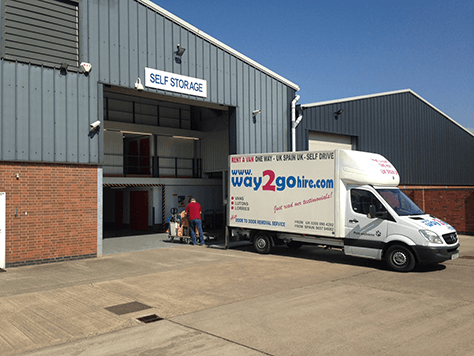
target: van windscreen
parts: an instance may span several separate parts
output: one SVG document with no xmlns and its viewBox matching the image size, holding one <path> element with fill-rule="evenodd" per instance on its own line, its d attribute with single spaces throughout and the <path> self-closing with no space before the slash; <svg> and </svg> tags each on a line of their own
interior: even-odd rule
<svg viewBox="0 0 474 356">
<path fill-rule="evenodd" d="M 377 191 L 384 199 L 394 210 L 399 216 L 418 215 L 423 215 L 424 213 L 407 195 L 397 188 L 391 189 L 377 189 Z"/>
</svg>

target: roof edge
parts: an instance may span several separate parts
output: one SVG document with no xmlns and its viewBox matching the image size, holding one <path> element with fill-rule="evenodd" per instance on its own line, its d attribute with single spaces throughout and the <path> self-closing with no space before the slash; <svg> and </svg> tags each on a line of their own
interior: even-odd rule
<svg viewBox="0 0 474 356">
<path fill-rule="evenodd" d="M 301 104 L 300 106 L 305 109 L 307 108 L 331 104 L 335 104 L 344 102 L 364 99 L 377 97 L 396 94 L 407 92 L 410 92 L 416 95 L 411 89 L 403 89 L 405 90 L 401 90 L 379 93 L 352 97 L 332 100 L 307 104 Z"/>
<path fill-rule="evenodd" d="M 302 104 L 299 106 L 303 109 L 307 109 L 313 107 L 340 103 L 357 100 L 372 98 L 383 96 L 393 95 L 403 93 L 409 93 L 413 95 L 449 120 L 472 136 L 474 137 L 474 134 L 443 112 L 430 103 L 412 90 L 410 89 L 399 90 L 393 91 L 360 96 L 346 98 L 320 102 L 318 102 L 307 104 Z"/>
<path fill-rule="evenodd" d="M 259 70 L 297 91 L 301 90 L 298 85 L 288 80 L 244 55 L 221 42 L 190 24 L 157 5 L 149 0 L 136 0 L 137 2 L 142 4 L 179 25 L 198 36 L 223 50 Z"/>
</svg>

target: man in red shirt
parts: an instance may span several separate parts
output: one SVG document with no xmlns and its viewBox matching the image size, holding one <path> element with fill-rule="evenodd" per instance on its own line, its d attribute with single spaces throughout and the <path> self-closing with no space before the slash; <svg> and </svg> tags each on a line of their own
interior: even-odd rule
<svg viewBox="0 0 474 356">
<path fill-rule="evenodd" d="M 186 211 L 189 221 L 193 245 L 196 245 L 196 237 L 195 230 L 197 226 L 199 234 L 200 240 L 200 245 L 203 246 L 204 244 L 204 235 L 202 229 L 201 212 L 201 208 L 200 204 L 196 202 L 195 198 L 191 198 L 189 203 L 186 208 L 185 212 Z"/>
</svg>

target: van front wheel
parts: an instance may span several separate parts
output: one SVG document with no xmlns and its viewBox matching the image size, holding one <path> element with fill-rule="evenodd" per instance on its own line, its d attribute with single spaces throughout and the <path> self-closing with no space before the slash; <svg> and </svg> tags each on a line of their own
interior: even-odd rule
<svg viewBox="0 0 474 356">
<path fill-rule="evenodd" d="M 392 245 L 386 250 L 385 255 L 385 260 L 391 270 L 399 272 L 408 272 L 412 270 L 415 266 L 415 258 L 413 254 L 409 248 L 401 245 Z"/>
<path fill-rule="evenodd" d="M 272 241 L 270 236 L 268 234 L 264 233 L 259 233 L 255 236 L 254 243 L 254 247 L 257 252 L 263 254 L 268 254 L 270 251 L 272 245 Z"/>
</svg>

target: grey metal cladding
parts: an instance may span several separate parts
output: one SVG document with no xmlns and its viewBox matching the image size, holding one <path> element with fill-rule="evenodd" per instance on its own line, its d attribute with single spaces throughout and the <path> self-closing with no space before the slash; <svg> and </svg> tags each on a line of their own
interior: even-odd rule
<svg viewBox="0 0 474 356">
<path fill-rule="evenodd" d="M 370 97 L 349 99 L 315 106 L 308 106 L 303 112 L 304 117 L 297 129 L 297 149 L 307 149 L 307 131 L 318 131 L 353 136 L 357 142 L 357 150 L 380 153 L 390 160 L 399 171 L 402 185 L 474 185 L 474 137 L 445 115 L 409 90 L 390 94 Z M 334 118 L 334 111 L 345 110 L 336 121 Z"/>
<path fill-rule="evenodd" d="M 241 153 L 283 151 L 288 150 L 288 141 L 287 137 L 290 114 L 288 96 L 294 97 L 295 90 L 240 59 L 196 34 L 186 29 L 157 12 L 133 0 L 81 1 L 81 18 L 87 18 L 87 22 L 81 20 L 81 58 L 95 65 L 93 72 L 99 75 L 100 82 L 133 88 L 134 84 L 138 77 L 144 80 L 144 68 L 148 67 L 207 80 L 208 84 L 208 97 L 203 98 L 146 88 L 150 92 L 237 107 L 236 116 L 236 152 Z M 187 49 L 179 64 L 175 59 L 174 54 L 178 44 Z M 256 106 L 265 107 L 259 115 L 255 125 L 252 120 L 252 111 L 261 108 Z M 277 104 L 281 107 L 280 111 L 272 110 Z M 293 93 L 287 96 L 287 90 Z"/>
<path fill-rule="evenodd" d="M 148 7 L 134 0 L 83 0 L 79 2 L 60 0 L 0 0 L 3 10 L 14 16 L 26 16 L 30 20 L 22 20 L 25 26 L 49 15 L 53 16 L 71 6 L 79 6 L 77 42 L 80 47 L 79 62 L 92 63 L 92 71 L 87 76 L 75 70 L 61 76 L 54 59 L 48 60 L 35 54 L 37 62 L 26 60 L 27 55 L 17 52 L 18 58 L 4 56 L 0 62 L 0 160 L 100 164 L 101 146 L 101 135 L 89 137 L 89 123 L 102 119 L 103 111 L 99 109 L 102 98 L 102 85 L 112 85 L 133 88 L 137 77 L 144 79 L 144 68 L 148 67 L 207 80 L 209 89 L 207 99 L 146 88 L 147 91 L 231 107 L 231 140 L 233 153 L 255 153 L 287 150 L 289 141 L 290 103 L 295 94 L 295 89 L 238 57 L 181 26 Z M 54 33 L 40 32 L 46 42 L 53 36 L 49 43 L 60 46 L 64 45 Z M 178 43 L 187 49 L 180 64 L 175 61 L 174 54 Z M 252 110 L 262 110 L 254 124 L 252 118 Z M 23 34 L 21 39 L 30 45 L 31 34 Z M 8 29 L 7 42 L 12 42 L 12 31 Z M 61 12 L 60 17 L 64 19 L 74 17 L 72 13 L 68 16 Z M 1 24 L 5 29 L 4 18 L 0 18 Z M 14 34 L 19 34 L 20 27 L 15 29 Z M 5 36 L 0 43 L 5 45 Z M 71 27 L 70 38 L 74 37 Z"/>
<path fill-rule="evenodd" d="M 77 70 L 79 53 L 78 34 L 78 3 L 70 1 L 48 0 L 3 0 L 2 43 L 2 58 L 21 62 L 53 67 L 59 67 L 61 63 L 66 63 L 70 66 L 69 70 L 73 69 Z"/>
<path fill-rule="evenodd" d="M 60 77 L 59 71 L 46 68 L 2 60 L 0 64 L 0 96 L 1 100 L 0 113 L 0 160 L 60 162 L 67 163 L 99 163 L 98 146 L 98 137 L 88 138 L 89 124 L 98 118 L 97 81 L 90 82 L 87 77 L 73 72 Z"/>
</svg>

